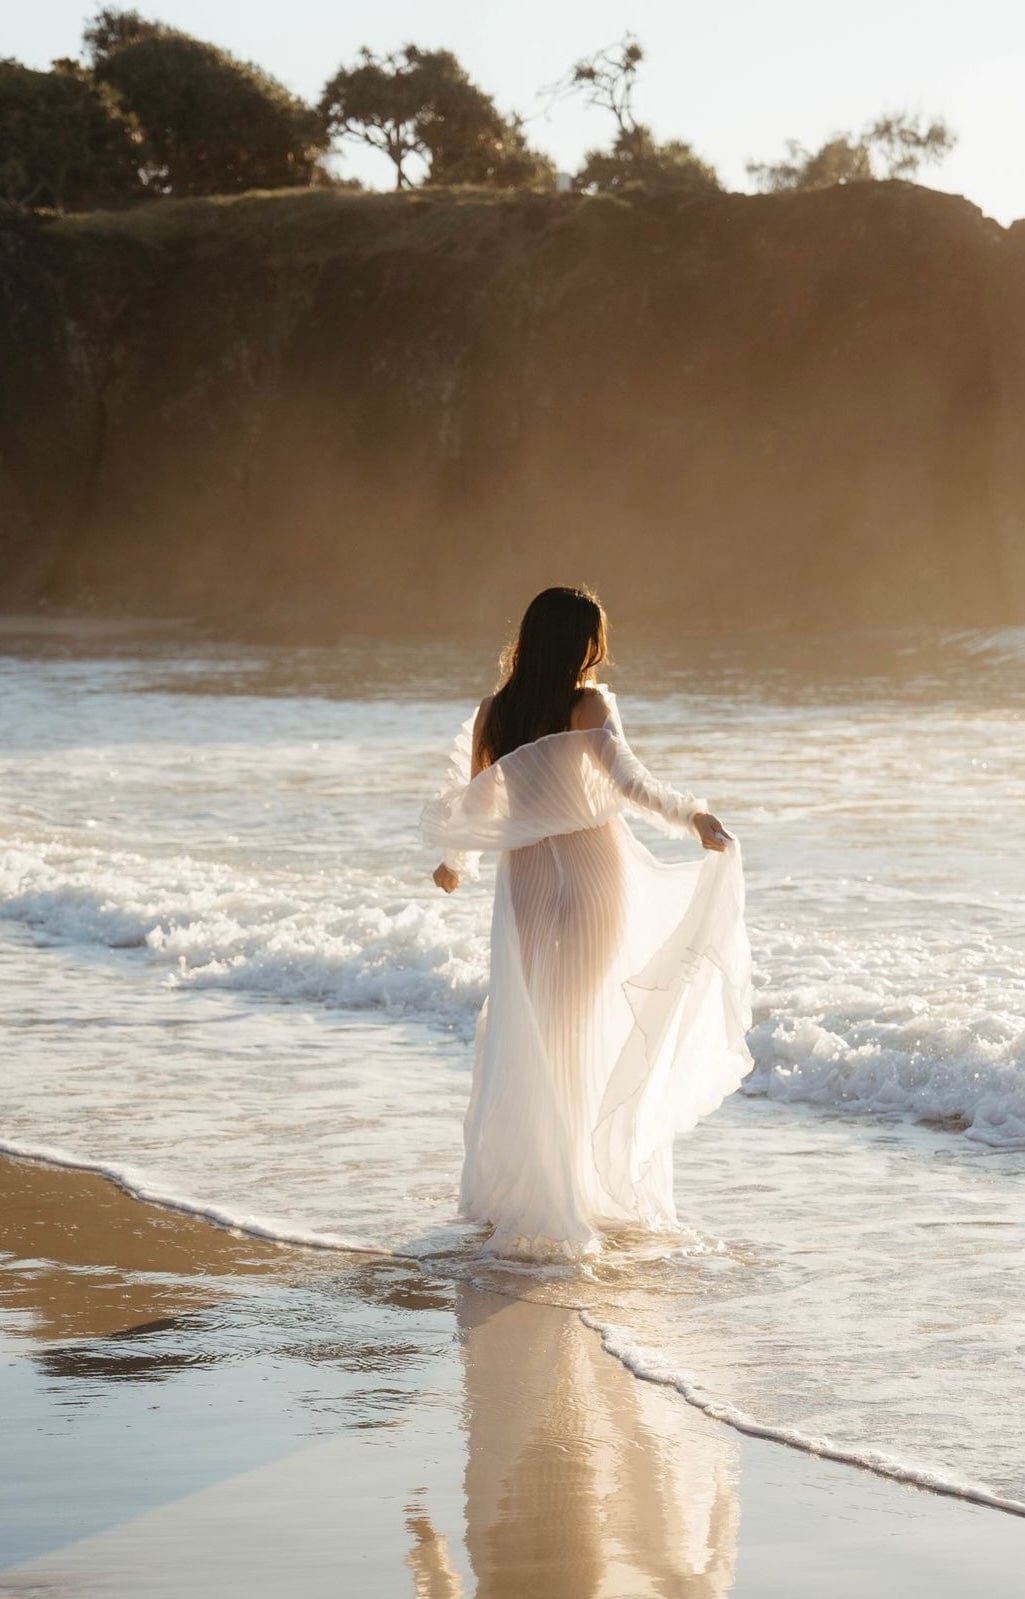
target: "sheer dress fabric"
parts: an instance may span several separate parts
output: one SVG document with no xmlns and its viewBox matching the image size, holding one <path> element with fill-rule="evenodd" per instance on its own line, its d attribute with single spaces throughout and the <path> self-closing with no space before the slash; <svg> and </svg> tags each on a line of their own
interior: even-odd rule
<svg viewBox="0 0 1025 1599">
<path fill-rule="evenodd" d="M 473 715 L 464 722 L 451 750 L 447 781 L 421 814 L 423 835 L 462 876 L 477 877 L 480 851 L 497 851 L 488 994 L 478 1019 L 460 1195 L 461 1214 L 492 1229 L 487 1248 L 496 1255 L 534 1259 L 579 1258 L 596 1252 L 604 1235 L 631 1229 L 671 1232 L 680 1226 L 673 1196 L 672 1142 L 735 1090 L 752 1065 L 745 1036 L 750 1024 L 750 952 L 744 921 L 744 884 L 739 841 L 695 859 L 666 864 L 656 859 L 627 825 L 632 812 L 671 834 L 697 836 L 691 820 L 707 803 L 654 778 L 626 742 L 613 693 L 599 684 L 610 711 L 602 727 L 550 734 L 521 746 L 470 779 Z"/>
</svg>

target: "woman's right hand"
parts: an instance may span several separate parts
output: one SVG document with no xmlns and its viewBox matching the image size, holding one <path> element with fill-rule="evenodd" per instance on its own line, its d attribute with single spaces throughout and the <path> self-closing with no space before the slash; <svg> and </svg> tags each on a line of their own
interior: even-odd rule
<svg viewBox="0 0 1025 1599">
<path fill-rule="evenodd" d="M 459 875 L 442 862 L 435 870 L 433 874 L 433 882 L 447 893 L 455 891 L 460 886 L 460 879 Z"/>
<path fill-rule="evenodd" d="M 733 838 L 713 814 L 698 812 L 691 818 L 704 849 L 725 852 L 727 842 Z"/>
</svg>

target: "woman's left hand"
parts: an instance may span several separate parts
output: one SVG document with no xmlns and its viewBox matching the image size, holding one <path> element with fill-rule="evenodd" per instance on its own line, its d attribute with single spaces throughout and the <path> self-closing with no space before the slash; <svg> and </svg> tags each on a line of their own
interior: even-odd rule
<svg viewBox="0 0 1025 1599">
<path fill-rule="evenodd" d="M 693 815 L 692 822 L 699 835 L 701 843 L 706 850 L 724 852 L 728 843 L 733 838 L 713 814 L 700 812 Z"/>
<path fill-rule="evenodd" d="M 442 862 L 435 870 L 433 874 L 433 882 L 447 893 L 455 891 L 460 886 L 460 878 L 458 874 Z"/>
</svg>

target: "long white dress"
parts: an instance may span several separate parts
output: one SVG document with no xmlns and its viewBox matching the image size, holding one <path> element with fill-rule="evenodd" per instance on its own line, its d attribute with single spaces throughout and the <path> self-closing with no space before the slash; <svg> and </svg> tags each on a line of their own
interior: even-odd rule
<svg viewBox="0 0 1025 1599">
<path fill-rule="evenodd" d="M 460 1197 L 461 1214 L 493 1228 L 487 1247 L 496 1255 L 540 1259 L 592 1255 L 606 1235 L 633 1229 L 672 1231 L 680 1226 L 673 1195 L 672 1140 L 717 1107 L 752 1067 L 745 1036 L 750 1024 L 750 951 L 744 921 L 744 883 L 739 843 L 671 865 L 658 861 L 631 830 L 623 813 L 634 812 L 672 834 L 695 836 L 691 818 L 707 804 L 656 779 L 632 753 L 612 693 L 599 685 L 611 709 L 603 727 L 550 734 L 524 744 L 470 779 L 473 715 L 464 722 L 451 751 L 448 780 L 422 813 L 422 834 L 462 875 L 477 876 L 479 851 L 498 851 L 488 994 L 478 1021 Z"/>
</svg>

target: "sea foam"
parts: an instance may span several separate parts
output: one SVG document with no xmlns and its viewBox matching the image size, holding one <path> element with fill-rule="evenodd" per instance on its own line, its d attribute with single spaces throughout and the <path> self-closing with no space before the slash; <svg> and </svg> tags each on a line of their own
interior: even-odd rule
<svg viewBox="0 0 1025 1599">
<path fill-rule="evenodd" d="M 144 951 L 172 986 L 234 990 L 355 1010 L 370 1009 L 427 1021 L 470 1034 L 485 991 L 486 953 L 478 917 L 458 923 L 436 904 L 424 904 L 388 876 L 329 884 L 275 883 L 257 874 L 183 855 L 171 858 L 44 845 L 10 847 L 0 855 L 0 918 L 30 926 L 48 941 Z"/>
<path fill-rule="evenodd" d="M 687 1402 L 710 1417 L 746 1435 L 776 1442 L 814 1456 L 853 1466 L 896 1481 L 986 1507 L 1025 1517 L 1025 1500 L 1001 1495 L 984 1485 L 961 1479 L 934 1468 L 872 1449 L 842 1446 L 825 1437 L 816 1437 L 798 1429 L 764 1423 L 727 1401 L 710 1394 L 694 1374 L 673 1368 L 655 1351 L 647 1350 L 633 1342 L 629 1329 L 599 1321 L 586 1311 L 580 1311 L 582 1321 L 599 1335 L 603 1347 L 639 1379 L 675 1389 Z"/>
<path fill-rule="evenodd" d="M 216 861 L 14 841 L 0 856 L 0 917 L 30 927 L 45 941 L 140 951 L 168 985 L 184 989 L 217 989 L 416 1020 L 470 1039 L 487 979 L 487 896 L 477 891 L 460 902 L 428 903 L 397 876 L 352 873 L 342 882 L 265 873 Z M 913 1118 L 995 1148 L 1025 1149 L 1025 978 L 1017 952 L 990 932 L 975 934 L 970 948 L 957 949 L 920 935 L 895 934 L 859 943 L 820 934 L 816 944 L 751 924 L 759 975 L 751 1045 L 757 1065 L 743 1092 L 860 1115 Z"/>
</svg>

